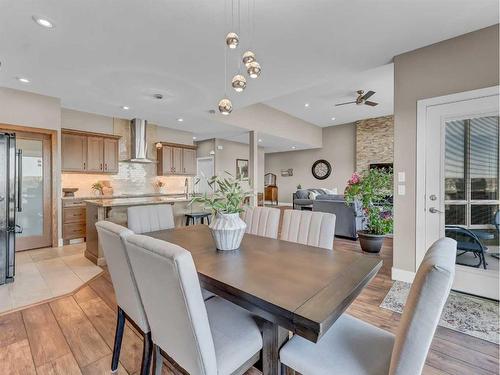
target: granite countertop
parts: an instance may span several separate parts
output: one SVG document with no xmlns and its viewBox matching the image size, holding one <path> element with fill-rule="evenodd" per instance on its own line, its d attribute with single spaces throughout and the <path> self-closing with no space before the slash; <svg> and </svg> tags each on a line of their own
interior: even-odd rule
<svg viewBox="0 0 500 375">
<path fill-rule="evenodd" d="M 157 204 L 173 203 L 178 202 L 189 202 L 190 200 L 185 195 L 176 197 L 172 196 L 160 196 L 138 197 L 120 198 L 104 199 L 100 199 L 84 200 L 88 204 L 95 205 L 101 207 L 117 207 L 146 205 Z"/>
<path fill-rule="evenodd" d="M 174 197 L 185 196 L 185 194 L 177 193 L 166 194 L 164 193 L 145 193 L 143 194 L 121 194 L 101 196 L 94 196 L 96 195 L 88 196 L 84 196 L 62 197 L 63 200 L 89 200 L 110 199 L 129 198 L 152 197 Z"/>
</svg>

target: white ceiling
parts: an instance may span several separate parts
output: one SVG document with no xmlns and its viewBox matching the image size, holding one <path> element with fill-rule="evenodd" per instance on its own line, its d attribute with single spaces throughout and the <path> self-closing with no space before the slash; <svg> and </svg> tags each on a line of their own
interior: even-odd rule
<svg viewBox="0 0 500 375">
<path fill-rule="evenodd" d="M 224 38 L 229 29 L 225 13 L 225 1 L 181 0 L 73 0 L 0 0 L 0 85 L 62 98 L 63 107 L 118 117 L 141 117 L 162 125 L 194 132 L 200 139 L 222 134 L 236 136 L 241 129 L 222 123 L 208 113 L 224 94 Z M 442 0 L 322 0 L 314 1 L 286 0 L 256 0 L 254 50 L 263 68 L 261 78 L 250 82 L 244 94 L 229 93 L 236 109 L 258 102 L 262 102 L 318 125 L 325 126 L 391 112 L 392 83 L 389 64 L 395 55 L 494 24 L 498 22 L 498 0 Z M 378 92 L 372 99 L 382 103 L 373 109 L 351 106 L 332 108 L 333 103 L 354 97 L 356 89 L 373 89 Z M 230 74 L 236 73 L 238 57 L 249 45 L 250 35 L 247 22 L 243 22 L 240 33 L 241 49 L 229 52 Z M 53 30 L 43 29 L 32 21 L 32 15 L 46 16 L 57 25 Z M 19 76 L 27 76 L 31 84 L 23 84 L 15 80 Z M 151 98 L 156 92 L 165 95 L 161 101 Z M 242 10 L 246 10 L 247 0 L 241 0 Z M 121 110 L 122 105 L 131 106 L 129 111 Z M 312 103 L 306 112 L 304 102 Z M 330 119 L 333 115 L 338 119 L 333 124 Z M 185 118 L 182 123 L 175 121 L 179 117 Z M 246 20 L 246 12 L 242 12 L 242 21 Z"/>
</svg>

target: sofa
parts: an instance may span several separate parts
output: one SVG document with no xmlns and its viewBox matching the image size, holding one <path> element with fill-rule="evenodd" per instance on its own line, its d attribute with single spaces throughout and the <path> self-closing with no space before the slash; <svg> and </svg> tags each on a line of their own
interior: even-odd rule
<svg viewBox="0 0 500 375">
<path fill-rule="evenodd" d="M 335 236 L 347 238 L 357 240 L 357 231 L 364 229 L 364 218 L 361 206 L 359 202 L 355 202 L 354 204 L 346 205 L 343 195 L 332 194 L 326 189 L 313 188 L 311 189 L 300 189 L 293 193 L 292 200 L 294 209 L 303 210 L 309 210 L 336 214 L 336 223 Z M 315 194 L 310 194 L 312 192 Z"/>
<path fill-rule="evenodd" d="M 312 210 L 313 199 L 310 198 L 312 192 L 318 196 L 323 195 L 328 195 L 327 190 L 323 189 L 317 189 L 313 188 L 311 189 L 298 189 L 292 196 L 293 209 L 300 209 L 298 210 L 307 209 Z"/>
<path fill-rule="evenodd" d="M 312 204 L 312 210 L 315 211 L 331 213 L 336 215 L 336 219 L 335 236 L 347 238 L 354 240 L 357 240 L 357 231 L 364 229 L 364 218 L 361 206 L 359 202 L 355 202 L 349 205 L 346 205 L 343 195 L 318 195 Z"/>
</svg>

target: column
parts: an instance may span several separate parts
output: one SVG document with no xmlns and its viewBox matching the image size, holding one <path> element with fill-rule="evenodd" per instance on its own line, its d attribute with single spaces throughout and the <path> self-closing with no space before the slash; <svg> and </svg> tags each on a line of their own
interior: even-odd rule
<svg viewBox="0 0 500 375">
<path fill-rule="evenodd" d="M 253 206 L 257 206 L 258 201 L 257 196 L 259 186 L 259 182 L 258 180 L 259 176 L 258 163 L 258 136 L 256 131 L 249 131 L 249 162 L 248 166 L 249 184 L 252 191 L 252 195 L 249 203 Z"/>
</svg>

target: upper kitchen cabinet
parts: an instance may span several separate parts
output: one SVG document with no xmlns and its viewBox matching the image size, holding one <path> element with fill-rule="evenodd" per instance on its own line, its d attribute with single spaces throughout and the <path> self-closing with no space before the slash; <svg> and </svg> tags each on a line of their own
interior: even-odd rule
<svg viewBox="0 0 500 375">
<path fill-rule="evenodd" d="M 85 132 L 66 129 L 62 129 L 62 134 L 61 138 L 62 142 L 61 147 L 62 153 L 61 157 L 62 161 L 62 172 L 97 173 L 101 173 L 114 174 L 118 173 L 118 141 L 120 137 L 115 135 Z"/>
<path fill-rule="evenodd" d="M 62 171 L 69 172 L 80 172 L 86 170 L 87 156 L 87 137 L 79 134 L 65 133 L 64 131 L 61 136 L 62 164 Z"/>
<path fill-rule="evenodd" d="M 111 173 L 118 173 L 118 169 L 119 147 L 119 140 L 115 138 L 104 138 L 104 172 Z"/>
<path fill-rule="evenodd" d="M 178 144 L 168 143 L 162 143 L 162 147 L 157 150 L 157 158 L 158 162 L 157 175 L 196 175 L 196 146 Z"/>
</svg>

